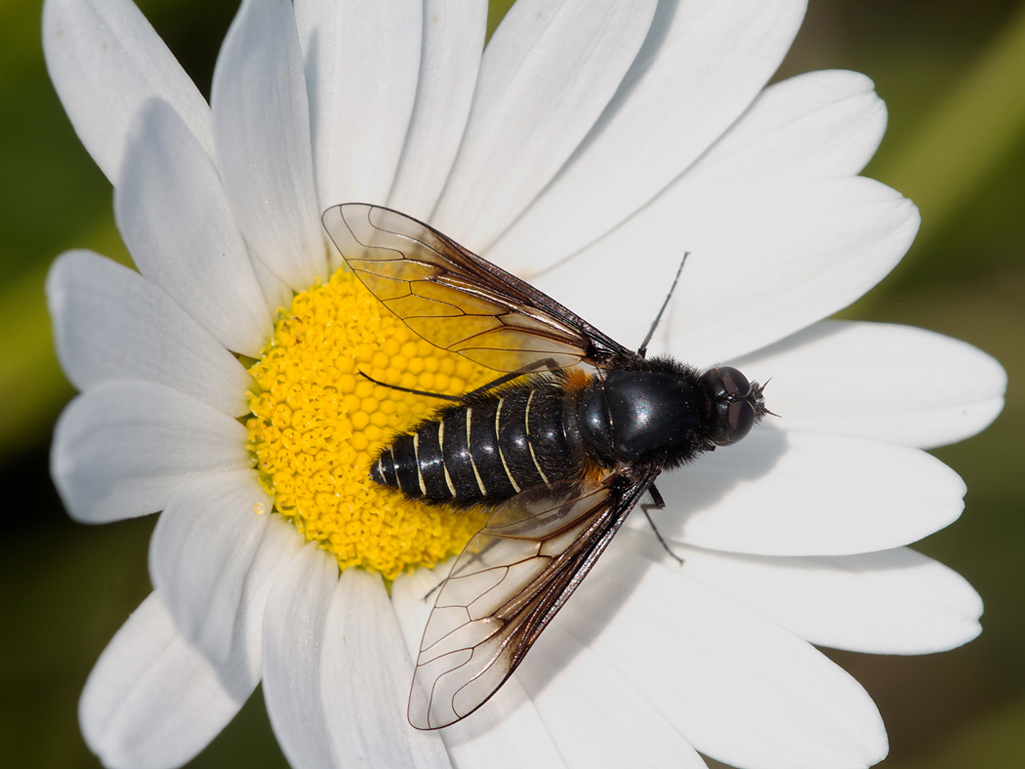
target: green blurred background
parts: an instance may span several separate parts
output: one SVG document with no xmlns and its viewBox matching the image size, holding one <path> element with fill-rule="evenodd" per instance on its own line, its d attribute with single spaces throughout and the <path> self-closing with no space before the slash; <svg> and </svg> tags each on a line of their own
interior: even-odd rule
<svg viewBox="0 0 1025 769">
<path fill-rule="evenodd" d="M 1025 325 L 1025 6 L 1010 0 L 812 0 L 807 20 L 779 77 L 822 68 L 850 68 L 870 75 L 889 107 L 890 125 L 884 144 L 866 173 L 900 190 L 920 206 L 924 225 L 909 255 L 886 281 L 844 316 L 912 324 L 964 339 L 1001 359 L 1010 377 L 1007 406 L 996 424 L 979 437 L 934 452 L 963 476 L 969 488 L 964 518 L 916 547 L 964 574 L 985 598 L 984 633 L 977 641 L 950 653 L 921 657 L 893 657 L 832 653 L 872 694 L 886 720 L 892 747 L 885 769 L 1025 766 L 1025 617 L 1021 602 L 1025 579 L 1025 493 L 1020 436 L 1025 428 L 1023 336 Z M 67 520 L 48 476 L 47 455 L 54 419 L 73 392 L 54 361 L 42 288 L 49 262 L 67 247 L 87 247 L 122 259 L 127 258 L 112 221 L 110 186 L 78 142 L 46 76 L 40 41 L 41 0 L 0 0 L 0 171 L 3 181 L 0 258 L 0 462 L 9 518 L 0 538 L 0 766 L 98 767 L 79 735 L 76 714 L 78 696 L 93 662 L 128 614 L 148 592 L 147 544 L 154 518 L 88 528 Z M 206 94 L 218 48 L 237 6 L 236 0 L 141 0 L 142 9 Z M 228 729 L 191 766 L 284 767 L 258 693 Z M 492 2 L 492 28 L 510 3 Z"/>
</svg>

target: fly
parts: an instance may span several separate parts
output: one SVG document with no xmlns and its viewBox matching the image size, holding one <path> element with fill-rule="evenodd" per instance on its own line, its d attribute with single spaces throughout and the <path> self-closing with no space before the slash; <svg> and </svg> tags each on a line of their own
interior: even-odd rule
<svg viewBox="0 0 1025 769">
<path fill-rule="evenodd" d="M 663 501 L 653 483 L 661 472 L 688 463 L 704 452 L 740 441 L 766 413 L 761 387 L 732 367 L 715 367 L 703 372 L 668 357 L 645 358 L 647 338 L 637 352 L 624 347 L 542 292 L 478 256 L 422 222 L 384 207 L 355 203 L 328 208 L 322 221 L 346 263 L 367 288 L 413 331 L 439 348 L 456 352 L 503 375 L 483 387 L 459 397 L 439 396 L 452 402 L 384 447 L 369 469 L 373 480 L 419 501 L 463 507 L 484 506 L 492 515 L 461 553 L 438 594 L 420 646 L 407 717 L 420 730 L 448 726 L 475 711 L 501 687 L 588 572 L 639 500 L 648 492 L 659 508 Z"/>
</svg>

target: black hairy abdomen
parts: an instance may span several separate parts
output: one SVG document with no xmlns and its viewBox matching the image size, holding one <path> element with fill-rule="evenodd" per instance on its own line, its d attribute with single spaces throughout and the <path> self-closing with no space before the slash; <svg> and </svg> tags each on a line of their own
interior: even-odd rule
<svg viewBox="0 0 1025 769">
<path fill-rule="evenodd" d="M 442 409 L 407 433 L 401 434 L 381 452 L 371 469 L 371 478 L 380 484 L 397 488 L 409 497 L 429 502 L 448 502 L 458 506 L 499 503 L 530 487 L 575 477 L 576 464 L 563 425 L 565 389 L 558 380 L 538 377 L 525 383 L 495 392 L 476 395 L 459 404 Z"/>
</svg>

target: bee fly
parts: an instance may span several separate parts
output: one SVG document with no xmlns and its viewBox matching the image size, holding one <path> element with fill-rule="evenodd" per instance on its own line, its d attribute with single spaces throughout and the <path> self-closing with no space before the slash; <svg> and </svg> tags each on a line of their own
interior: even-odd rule
<svg viewBox="0 0 1025 769">
<path fill-rule="evenodd" d="M 328 208 L 322 221 L 346 263 L 375 296 L 426 341 L 504 374 L 485 386 L 460 397 L 421 393 L 454 401 L 385 447 L 369 470 L 372 479 L 417 500 L 466 507 L 482 505 L 493 512 L 486 525 L 463 550 L 441 588 L 421 641 L 408 710 L 409 723 L 422 730 L 447 726 L 471 714 L 501 687 L 607 546 L 631 510 L 647 492 L 659 508 L 663 502 L 653 483 L 661 471 L 685 464 L 702 453 L 741 440 L 766 413 L 761 387 L 730 366 L 701 372 L 670 358 L 645 359 L 645 350 L 659 317 L 638 352 L 622 346 L 546 295 L 467 250 L 427 225 L 387 208 L 355 203 Z M 594 373 L 573 366 L 590 365 Z"/>
</svg>

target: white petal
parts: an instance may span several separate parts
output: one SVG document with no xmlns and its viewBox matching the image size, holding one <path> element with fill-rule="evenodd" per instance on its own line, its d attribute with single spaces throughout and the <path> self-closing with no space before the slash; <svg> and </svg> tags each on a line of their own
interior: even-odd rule
<svg viewBox="0 0 1025 769">
<path fill-rule="evenodd" d="M 553 264 L 600 237 L 649 201 L 700 156 L 745 110 L 781 62 L 800 25 L 806 5 L 802 0 L 744 0 L 727 4 L 687 0 L 677 3 L 660 3 L 650 33 L 620 89 L 581 148 L 522 218 L 488 251 L 488 258 L 524 275 Z"/>
<path fill-rule="evenodd" d="M 628 766 L 651 767 L 667 766 L 698 769 L 705 769 L 706 765 L 694 749 L 670 723 L 619 673 L 563 629 L 561 623 L 557 619 L 542 635 L 515 674 L 530 695 L 567 764 L 571 766 L 617 769 Z"/>
<path fill-rule="evenodd" d="M 298 0 L 295 13 L 303 55 L 310 103 L 315 172 L 322 210 L 331 205 L 348 202 L 381 203 L 387 199 L 400 158 L 416 95 L 422 33 L 422 3 L 399 0 L 359 0 L 343 3 L 325 3 L 312 0 Z"/>
<path fill-rule="evenodd" d="M 186 640 L 203 650 L 215 664 L 225 665 L 232 649 L 236 617 L 239 613 L 245 583 L 265 533 L 273 501 L 260 486 L 254 469 L 211 474 L 190 483 L 177 493 L 158 520 L 151 539 L 149 564 L 152 583 L 175 618 L 177 627 Z"/>
<path fill-rule="evenodd" d="M 253 259 L 253 265 L 254 271 L 269 308 L 273 308 L 276 314 L 290 308 L 295 294 L 291 288 L 286 284 L 260 259 Z"/>
<path fill-rule="evenodd" d="M 212 472 L 252 467 L 253 461 L 245 447 L 246 429 L 237 421 L 210 406 L 163 385 L 131 380 L 103 383 L 74 399 L 61 415 L 56 425 L 51 458 L 52 477 L 70 514 L 80 521 L 99 523 L 147 514 L 163 509 L 188 481 Z"/>
<path fill-rule="evenodd" d="M 824 321 L 733 363 L 748 376 L 760 381 L 773 380 L 765 395 L 772 411 L 780 415 L 780 428 L 857 435 L 922 447 L 945 445 L 976 434 L 992 422 L 1002 409 L 1007 377 L 997 360 L 966 343 L 922 329 L 879 323 Z"/>
<path fill-rule="evenodd" d="M 447 179 L 464 131 L 473 96 L 485 38 L 488 7 L 486 0 L 464 0 L 456 4 L 444 0 L 425 0 L 422 48 L 415 102 L 396 177 L 388 199 L 388 206 L 421 220 L 429 219 Z"/>
<path fill-rule="evenodd" d="M 343 766 L 358 764 L 386 767 L 451 767 L 439 733 L 418 731 L 409 726 L 406 711 L 412 667 L 390 599 L 380 576 L 350 567 L 342 573 L 329 610 L 324 633 L 323 685 L 325 693 L 325 709 L 335 752 Z"/>
<path fill-rule="evenodd" d="M 148 99 L 158 97 L 170 103 L 196 137 L 204 152 L 212 157 L 214 144 L 209 107 L 199 91 L 136 6 L 128 0 L 46 0 L 43 10 L 43 42 L 48 71 L 64 107 L 86 149 L 114 185 L 119 181 L 131 119 Z"/>
<path fill-rule="evenodd" d="M 247 0 L 242 6 L 226 36 L 214 73 L 211 95 L 219 168 L 237 223 L 254 254 L 295 291 L 306 290 L 316 278 L 327 279 L 327 263 L 314 178 L 307 94 L 300 47 L 291 5 L 277 0 Z"/>
<path fill-rule="evenodd" d="M 271 316 L 214 165 L 179 118 L 163 101 L 148 101 L 134 123 L 123 171 L 115 193 L 115 215 L 122 237 L 140 271 L 169 294 L 230 350 L 256 357 L 270 337 Z"/>
<path fill-rule="evenodd" d="M 235 417 L 249 412 L 246 393 L 253 380 L 237 360 L 173 300 L 138 273 L 90 251 L 70 251 L 58 258 L 49 273 L 46 290 L 58 355 L 65 373 L 78 389 L 85 390 L 105 381 L 116 379 L 144 379 L 166 385 L 205 402 Z"/>
<path fill-rule="evenodd" d="M 971 641 L 982 631 L 979 622 L 983 608 L 981 598 L 963 577 L 943 565 L 907 548 L 850 556 L 803 558 L 762 558 L 696 551 L 686 555 L 686 573 L 745 603 L 816 645 L 874 654 L 922 654 L 950 650 Z"/>
<path fill-rule="evenodd" d="M 454 765 L 460 766 L 486 766 L 490 769 L 517 769 L 526 766 L 561 767 L 566 765 L 542 718 L 515 675 L 482 707 L 465 719 L 440 731 Z M 433 572 L 421 570 L 412 575 L 402 575 L 393 582 L 392 597 L 406 644 L 413 658 L 417 657 L 427 615 L 433 605 L 433 597 L 425 601 L 425 596 L 447 572 L 451 564 L 443 564 Z"/>
<path fill-rule="evenodd" d="M 620 228 L 573 259 L 536 278 L 532 283 L 614 338 L 632 347 L 644 338 L 686 251 L 689 255 L 673 299 L 672 310 L 662 322 L 663 332 L 653 342 L 651 352 L 665 352 L 664 337 L 671 339 L 670 352 L 701 368 L 768 345 L 845 307 L 878 283 L 901 259 L 918 230 L 918 210 L 900 194 L 870 179 L 848 178 L 779 185 L 772 181 L 720 186 L 678 184 Z M 622 311 L 620 297 L 627 297 L 647 311 Z"/>
<path fill-rule="evenodd" d="M 950 468 L 921 450 L 866 439 L 757 428 L 740 443 L 699 458 L 693 465 L 662 475 L 657 482 L 668 508 L 652 514 L 663 535 L 691 545 L 727 551 L 765 555 L 846 555 L 899 547 L 927 536 L 956 520 L 963 507 L 964 483 Z M 635 528 L 648 525 L 641 515 L 629 524 Z"/>
<path fill-rule="evenodd" d="M 559 615 L 562 627 L 587 643 L 591 650 L 620 672 L 702 753 L 732 765 L 765 769 L 820 769 L 865 767 L 881 760 L 887 751 L 884 728 L 874 704 L 857 682 L 808 644 L 761 615 L 692 580 L 614 547 L 609 551 Z"/>
<path fill-rule="evenodd" d="M 324 692 L 321 671 L 325 627 L 328 610 L 337 581 L 337 561 L 311 541 L 304 546 L 279 577 L 268 599 L 265 618 L 263 685 L 268 714 L 279 744 L 290 765 L 296 769 L 320 769 L 340 765 L 333 752 L 323 705 Z M 343 691 L 331 696 L 346 696 Z"/>
<path fill-rule="evenodd" d="M 234 716 L 256 686 L 238 688 L 222 683 L 216 671 L 201 653 L 182 639 L 176 631 L 171 617 L 154 592 L 140 606 L 118 632 L 100 657 L 87 682 L 79 706 L 79 716 L 84 738 L 106 767 L 114 769 L 161 769 L 181 766 L 202 751 Z"/>
<path fill-rule="evenodd" d="M 684 559 L 682 572 L 675 569 L 675 563 L 652 534 L 629 530 L 617 537 L 616 543 L 644 556 L 672 567 L 674 573 L 684 574 L 740 601 L 815 645 L 876 654 L 922 654 L 948 650 L 968 642 L 979 634 L 982 600 L 965 579 L 949 568 L 908 548 L 847 556 L 791 557 L 762 557 L 701 550 L 675 544 L 672 551 Z"/>
<path fill-rule="evenodd" d="M 875 92 L 872 81 L 860 73 L 833 70 L 807 73 L 775 84 L 765 89 L 738 121 L 685 173 L 689 183 L 773 176 L 777 178 L 812 180 L 858 174 L 870 160 L 882 139 L 887 118 L 885 105 Z"/>
<path fill-rule="evenodd" d="M 432 223 L 475 251 L 482 251 L 517 217 L 553 177 L 595 123 L 624 78 L 650 28 L 656 4 L 652 1 L 596 4 L 587 0 L 552 2 L 548 0 L 519 0 L 508 12 L 485 50 L 465 136 Z"/>
<path fill-rule="evenodd" d="M 226 667 L 235 676 L 251 675 L 256 682 L 262 677 L 263 655 L 264 615 L 268 597 L 279 575 L 303 546 L 305 540 L 292 523 L 281 516 L 270 516 L 255 557 L 249 567 L 242 586 L 242 591 L 232 631 L 232 645 Z"/>
</svg>

